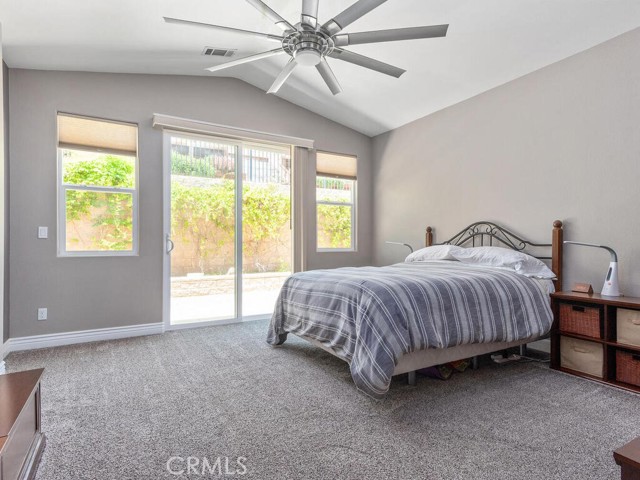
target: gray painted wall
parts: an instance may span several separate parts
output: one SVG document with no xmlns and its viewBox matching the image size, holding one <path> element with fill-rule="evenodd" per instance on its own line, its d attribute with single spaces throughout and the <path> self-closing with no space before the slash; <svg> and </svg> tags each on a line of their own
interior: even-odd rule
<svg viewBox="0 0 640 480">
<path fill-rule="evenodd" d="M 9 116 L 8 89 L 9 82 L 7 65 L 3 61 L 2 65 L 3 71 L 3 100 L 4 138 L 4 167 L 5 171 L 4 184 L 4 197 L 5 201 L 4 206 L 4 270 L 3 275 L 4 279 L 3 314 L 3 342 L 9 338 L 10 301 L 9 290 L 9 269 L 10 261 L 9 254 L 10 250 L 9 239 L 9 220 L 10 216 L 9 207 L 9 193 L 10 189 L 9 182 Z"/>
<path fill-rule="evenodd" d="M 317 115 L 234 79 L 216 78 L 31 71 L 10 69 L 10 206 L 11 210 L 10 229 L 10 332 L 12 338 L 41 334 L 160 322 L 162 307 L 162 132 L 151 127 L 152 113 L 161 113 L 279 134 L 315 139 L 318 149 L 358 155 L 359 160 L 358 221 L 359 249 L 357 253 L 316 253 L 312 238 L 307 263 L 309 269 L 347 265 L 363 265 L 371 262 L 371 139 Z M 139 123 L 140 189 L 140 256 L 132 258 L 56 258 L 56 111 L 62 111 Z M 306 220 L 313 223 L 314 190 L 308 189 L 306 197 Z M 37 307 L 49 307 L 49 320 L 42 322 L 36 320 Z M 37 240 L 38 225 L 49 226 L 49 240 Z"/>
<path fill-rule="evenodd" d="M 424 241 L 424 226 L 431 225 L 436 228 L 436 241 L 442 241 L 475 220 L 495 220 L 534 240 L 549 241 L 553 219 L 565 220 L 565 238 L 609 245 L 619 252 L 622 290 L 629 295 L 640 296 L 640 51 L 640 30 L 636 30 L 594 48 L 464 102 L 374 138 L 374 258 L 377 265 L 401 261 L 405 253 L 400 248 L 385 245 L 384 240 L 399 240 L 422 246 Z M 565 247 L 565 289 L 577 281 L 589 282 L 600 292 L 609 259 L 607 252 L 579 247 Z"/>
</svg>

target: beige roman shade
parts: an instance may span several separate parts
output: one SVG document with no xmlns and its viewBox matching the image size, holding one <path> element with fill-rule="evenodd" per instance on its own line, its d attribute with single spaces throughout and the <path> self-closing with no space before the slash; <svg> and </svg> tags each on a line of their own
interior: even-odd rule
<svg viewBox="0 0 640 480">
<path fill-rule="evenodd" d="M 357 157 L 342 155 L 332 154 L 321 152 L 317 152 L 316 161 L 316 169 L 317 175 L 322 176 L 352 180 L 356 180 L 357 176 Z"/>
<path fill-rule="evenodd" d="M 59 113 L 58 118 L 58 148 L 85 150 L 135 156 L 137 155 L 137 125 L 106 120 L 103 120 Z"/>
</svg>

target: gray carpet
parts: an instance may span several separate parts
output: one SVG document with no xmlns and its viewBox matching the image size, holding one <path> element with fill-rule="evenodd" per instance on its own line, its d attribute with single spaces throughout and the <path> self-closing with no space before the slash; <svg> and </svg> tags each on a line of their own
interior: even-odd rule
<svg viewBox="0 0 640 480">
<path fill-rule="evenodd" d="M 171 476 L 165 467 L 170 456 L 206 458 L 213 465 L 218 457 L 230 457 L 233 470 L 236 457 L 246 457 L 247 474 L 228 478 L 276 479 L 546 479 L 614 479 L 620 475 L 611 451 L 640 434 L 640 396 L 574 378 L 532 363 L 483 366 L 480 370 L 465 372 L 446 382 L 421 378 L 417 387 L 410 387 L 398 378 L 385 400 L 375 402 L 355 390 L 346 364 L 294 337 L 277 350 L 265 344 L 266 322 L 172 332 L 164 335 L 10 354 L 7 360 L 8 372 L 45 366 L 43 385 L 43 428 L 49 441 L 36 479 L 40 480 L 204 478 L 200 475 Z M 171 466 L 177 471 L 181 465 L 177 460 Z"/>
</svg>

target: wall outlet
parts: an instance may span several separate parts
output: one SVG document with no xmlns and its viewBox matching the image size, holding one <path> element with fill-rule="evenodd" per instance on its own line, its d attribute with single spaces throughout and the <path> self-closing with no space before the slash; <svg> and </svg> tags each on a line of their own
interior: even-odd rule
<svg viewBox="0 0 640 480">
<path fill-rule="evenodd" d="M 38 229 L 38 238 L 41 239 L 47 239 L 48 237 L 48 227 L 44 226 L 39 226 Z"/>
<path fill-rule="evenodd" d="M 47 314 L 48 316 L 47 308 L 38 308 L 38 315 L 37 319 L 40 321 L 47 320 Z"/>
</svg>

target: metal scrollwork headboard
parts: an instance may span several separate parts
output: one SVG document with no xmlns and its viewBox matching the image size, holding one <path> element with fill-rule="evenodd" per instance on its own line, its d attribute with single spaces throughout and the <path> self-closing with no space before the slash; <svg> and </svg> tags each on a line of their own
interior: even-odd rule
<svg viewBox="0 0 640 480">
<path fill-rule="evenodd" d="M 441 243 L 460 246 L 466 245 L 475 247 L 478 246 L 504 246 L 521 252 L 529 247 L 551 247 L 552 243 L 546 244 L 540 244 L 528 241 L 521 238 L 510 231 L 494 223 L 483 221 L 471 224 L 448 240 Z M 551 255 L 536 257 L 543 259 L 551 259 Z"/>
<path fill-rule="evenodd" d="M 552 243 L 538 243 L 525 240 L 507 229 L 492 222 L 484 221 L 476 222 L 466 227 L 448 240 L 440 243 L 445 245 L 468 246 L 474 247 L 481 246 L 501 246 L 518 251 L 530 249 L 551 248 L 551 255 L 541 256 L 526 252 L 537 258 L 545 260 L 551 260 L 552 269 L 557 276 L 556 289 L 561 291 L 562 283 L 562 256 L 563 234 L 563 223 L 557 219 L 553 224 Z M 426 238 L 426 246 L 433 246 L 433 231 L 432 227 L 427 227 Z"/>
</svg>

